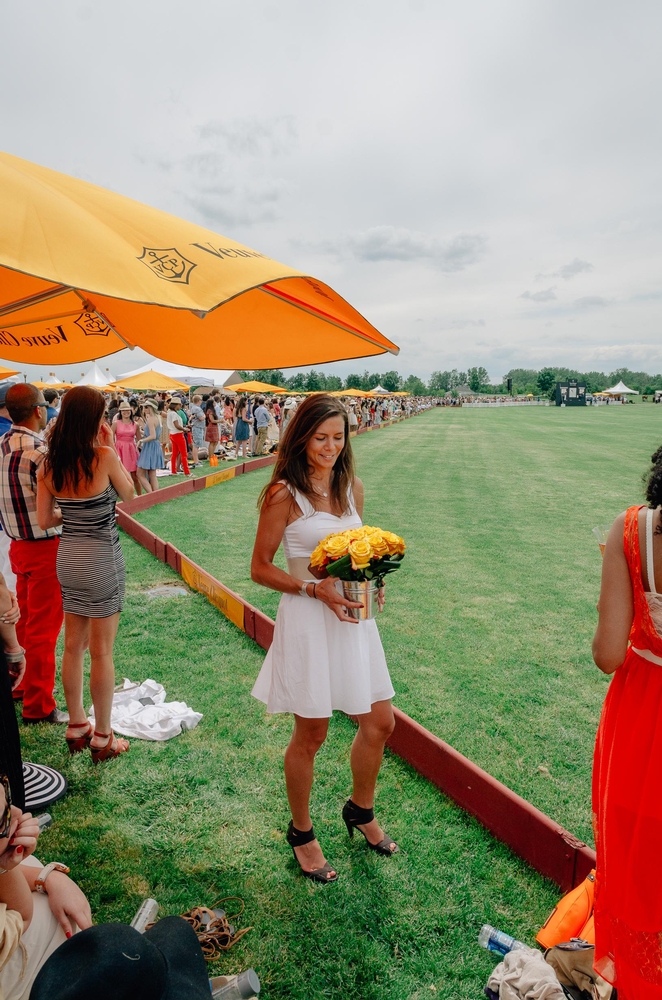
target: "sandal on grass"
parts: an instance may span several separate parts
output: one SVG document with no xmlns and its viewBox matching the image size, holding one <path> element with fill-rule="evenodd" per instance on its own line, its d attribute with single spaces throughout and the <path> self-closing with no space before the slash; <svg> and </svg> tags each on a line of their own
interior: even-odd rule
<svg viewBox="0 0 662 1000">
<path fill-rule="evenodd" d="M 103 738 L 107 738 L 107 743 L 101 747 L 95 747 L 90 744 L 92 759 L 92 763 L 96 765 L 100 762 L 113 759 L 130 750 L 130 745 L 127 740 L 116 737 L 112 730 L 109 734 L 100 733 L 95 730 L 94 736 Z"/>
<path fill-rule="evenodd" d="M 238 931 L 231 925 L 224 909 L 216 904 L 210 908 L 206 907 L 195 907 L 181 915 L 193 928 L 198 938 L 203 955 L 207 961 L 212 961 L 218 958 L 222 952 L 231 949 L 252 927 L 244 928 Z M 244 904 L 240 899 L 241 907 L 240 911 L 231 919 L 235 919 L 243 912 Z M 218 902 L 225 902 L 239 897 L 228 897 Z"/>
<path fill-rule="evenodd" d="M 67 728 L 68 731 L 85 729 L 86 731 L 80 735 L 75 737 L 67 736 L 65 737 L 71 756 L 82 752 L 90 746 L 93 734 L 93 728 L 91 723 L 87 719 L 84 723 L 74 724 L 70 722 Z"/>
<path fill-rule="evenodd" d="M 303 876 L 321 884 L 327 884 L 337 881 L 338 875 L 334 868 L 327 861 L 322 868 L 309 870 L 305 870 L 302 866 L 296 854 L 295 848 L 303 846 L 311 842 L 316 839 L 313 827 L 308 831 L 301 831 L 294 827 L 292 819 L 289 824 L 286 836 L 288 844 L 292 847 L 295 859 L 299 865 L 301 872 Z"/>
<path fill-rule="evenodd" d="M 352 800 L 348 799 L 342 811 L 342 817 L 345 822 L 349 836 L 353 837 L 354 829 L 358 829 L 363 835 L 370 849 L 384 856 L 391 856 L 399 851 L 399 847 L 385 832 L 382 840 L 374 844 L 370 841 L 364 831 L 359 829 L 360 826 L 369 824 L 375 818 L 373 809 L 365 809 L 356 805 Z"/>
</svg>

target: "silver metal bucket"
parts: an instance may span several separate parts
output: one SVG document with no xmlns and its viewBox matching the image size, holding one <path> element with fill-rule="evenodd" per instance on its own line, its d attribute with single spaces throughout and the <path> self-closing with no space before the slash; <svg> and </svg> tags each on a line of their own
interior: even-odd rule
<svg viewBox="0 0 662 1000">
<path fill-rule="evenodd" d="M 379 612 L 378 597 L 378 587 L 376 581 L 342 581 L 344 597 L 349 600 L 363 603 L 363 608 L 347 608 L 348 615 L 357 620 L 366 620 L 375 618 Z"/>
</svg>

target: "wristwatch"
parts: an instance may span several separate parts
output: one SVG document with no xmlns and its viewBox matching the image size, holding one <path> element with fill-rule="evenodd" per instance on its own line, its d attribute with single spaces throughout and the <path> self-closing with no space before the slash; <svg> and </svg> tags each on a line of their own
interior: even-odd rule
<svg viewBox="0 0 662 1000">
<path fill-rule="evenodd" d="M 52 871 L 58 871 L 68 875 L 71 869 L 64 864 L 57 862 L 51 862 L 42 868 L 35 883 L 34 889 L 35 891 L 43 894 L 47 894 L 47 891 L 45 887 L 46 880 Z"/>
</svg>

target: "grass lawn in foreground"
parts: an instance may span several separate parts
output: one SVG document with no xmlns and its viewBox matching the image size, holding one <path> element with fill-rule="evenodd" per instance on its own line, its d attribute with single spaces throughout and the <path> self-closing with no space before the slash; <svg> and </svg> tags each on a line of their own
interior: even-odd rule
<svg viewBox="0 0 662 1000">
<path fill-rule="evenodd" d="M 245 914 L 234 923 L 254 927 L 212 971 L 232 973 L 253 965 L 262 979 L 264 1000 L 313 1000 L 342 997 L 348 1000 L 413 1000 L 437 996 L 454 1000 L 478 997 L 496 960 L 477 946 L 476 937 L 482 922 L 490 922 L 530 941 L 555 902 L 559 891 L 528 868 L 397 758 L 387 754 L 379 781 L 379 814 L 402 847 L 395 859 L 382 859 L 347 837 L 339 812 L 350 788 L 348 753 L 355 727 L 339 714 L 333 719 L 328 742 L 319 754 L 313 808 L 316 828 L 330 858 L 343 877 L 333 886 L 315 886 L 300 876 L 284 837 L 288 816 L 282 778 L 282 757 L 292 725 L 288 717 L 268 717 L 249 693 L 264 653 L 198 594 L 150 600 L 144 590 L 180 579 L 124 535 L 128 587 L 115 653 L 117 676 L 162 681 L 171 700 L 184 700 L 205 715 L 198 728 L 164 744 L 132 740 L 129 755 L 94 768 L 89 753 L 69 758 L 62 727 L 22 727 L 23 758 L 50 764 L 64 771 L 71 785 L 67 797 L 50 808 L 56 822 L 40 839 L 39 856 L 65 861 L 90 898 L 96 921 L 130 920 L 144 896 L 157 898 L 164 916 L 235 894 L 245 900 Z"/>
<path fill-rule="evenodd" d="M 387 582 L 388 606 L 378 621 L 400 708 L 590 843 L 590 779 L 593 739 L 608 680 L 593 666 L 590 650 L 599 585 L 600 555 L 591 530 L 642 497 L 641 476 L 662 437 L 662 407 L 649 405 L 570 408 L 437 409 L 394 426 L 353 439 L 358 469 L 366 488 L 365 521 L 402 533 L 410 547 L 402 569 Z M 271 470 L 263 470 L 147 511 L 138 518 L 270 615 L 275 616 L 279 596 L 250 582 L 249 565 L 257 517 L 255 501 Z"/>
</svg>

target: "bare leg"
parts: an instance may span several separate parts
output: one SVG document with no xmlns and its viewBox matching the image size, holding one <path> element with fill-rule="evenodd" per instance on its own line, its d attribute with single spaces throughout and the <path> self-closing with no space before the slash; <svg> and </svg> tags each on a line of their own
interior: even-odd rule
<svg viewBox="0 0 662 1000">
<path fill-rule="evenodd" d="M 95 731 L 104 734 L 109 734 L 111 730 L 111 714 L 115 676 L 113 657 L 113 646 L 119 623 L 120 612 L 105 618 L 90 618 L 90 654 L 91 660 L 90 689 L 95 715 Z M 92 747 L 104 747 L 107 741 L 102 737 L 93 736 Z"/>
<path fill-rule="evenodd" d="M 145 493 L 149 493 L 152 492 L 152 487 L 150 481 L 147 477 L 148 470 L 144 470 L 139 467 L 137 471 L 137 475 L 140 483 Z"/>
<path fill-rule="evenodd" d="M 352 801 L 359 807 L 367 809 L 373 808 L 376 783 L 382 760 L 385 743 L 393 731 L 395 723 L 390 700 L 373 703 L 370 713 L 358 716 L 359 728 L 352 745 L 350 760 L 353 779 Z M 364 831 L 371 843 L 379 843 L 385 835 L 375 819 L 368 824 L 361 825 L 360 829 Z"/>
<path fill-rule="evenodd" d="M 87 720 L 83 702 L 83 660 L 85 651 L 89 644 L 89 618 L 77 614 L 65 613 L 65 637 L 61 671 L 65 699 L 70 718 L 70 723 L 66 734 L 71 737 L 79 737 L 83 725 Z"/>
<path fill-rule="evenodd" d="M 156 474 L 156 470 L 150 469 L 148 472 L 149 480 L 150 492 L 158 491 L 158 483 Z"/>
<path fill-rule="evenodd" d="M 291 739 L 285 754 L 284 766 L 287 794 L 294 827 L 303 832 L 309 831 L 312 825 L 309 809 L 309 800 L 312 787 L 315 755 L 324 742 L 328 729 L 329 719 L 310 719 L 295 715 L 295 724 Z M 325 863 L 325 859 L 317 839 L 295 850 L 296 856 L 303 868 L 308 871 L 323 867 Z"/>
<path fill-rule="evenodd" d="M 137 496 L 140 496 L 142 492 L 142 486 L 138 475 L 136 471 L 130 473 L 134 484 L 134 488 Z"/>
</svg>

